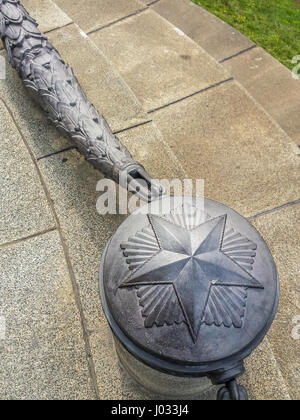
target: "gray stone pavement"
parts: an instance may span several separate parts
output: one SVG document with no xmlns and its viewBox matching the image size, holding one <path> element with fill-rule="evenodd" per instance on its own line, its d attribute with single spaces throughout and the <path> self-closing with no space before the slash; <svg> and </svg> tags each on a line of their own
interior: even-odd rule
<svg viewBox="0 0 300 420">
<path fill-rule="evenodd" d="M 6 319 L 6 339 L 0 341 L 0 384 L 1 388 L 0 398 L 16 400 L 27 399 L 94 399 L 95 395 L 90 378 L 81 326 L 81 321 L 75 301 L 69 274 L 59 236 L 56 230 L 45 234 L 37 235 L 33 238 L 0 248 L 0 257 L 1 285 L 0 289 L 1 313 Z"/>
<path fill-rule="evenodd" d="M 223 202 L 248 217 L 294 200 L 298 198 L 297 186 L 300 182 L 298 149 L 294 143 L 265 113 L 261 108 L 256 105 L 246 92 L 233 81 L 231 81 L 179 102 L 150 114 L 156 122 L 164 137 L 182 164 L 188 176 L 192 178 L 205 178 L 205 193 L 207 197 Z"/>
<path fill-rule="evenodd" d="M 33 163 L 20 134 L 14 123 L 13 119 L 1 99 L 0 101 L 1 125 L 1 192 L 0 215 L 0 245 L 13 242 L 32 235 L 42 231 L 47 231 L 55 227 L 55 222 L 52 215 L 40 181 L 36 175 L 35 168 Z M 14 176 L 17 172 L 18 176 Z"/>
<path fill-rule="evenodd" d="M 280 303 L 277 316 L 271 329 L 268 335 L 269 342 L 280 369 L 288 387 L 289 393 L 293 400 L 300 400 L 300 389 L 299 385 L 300 373 L 300 348 L 299 341 L 295 340 L 292 335 L 292 331 L 295 326 L 292 320 L 300 314 L 299 267 L 299 263 L 300 245 L 299 241 L 300 233 L 299 229 L 300 223 L 300 203 L 292 206 L 288 206 L 273 213 L 261 216 L 253 220 L 253 224 L 261 233 L 269 245 L 276 262 L 281 284 L 281 294 Z"/>
<path fill-rule="evenodd" d="M 107 0 L 84 0 L 84 8 L 81 0 L 57 0 L 56 4 L 60 7 L 88 34 L 93 31 L 108 25 L 110 25 L 114 22 L 119 20 L 129 15 L 133 15 L 144 9 L 148 5 L 139 0 L 119 0 L 115 1 Z"/>
<path fill-rule="evenodd" d="M 199 45 L 211 56 L 218 61 L 222 61 L 254 46 L 254 43 L 226 23 L 197 5 L 189 0 L 161 0 L 152 5 L 152 9 L 174 25 Z"/>
<path fill-rule="evenodd" d="M 98 31 L 90 35 L 93 42 L 101 49 L 136 95 L 148 112 L 152 110 L 172 102 L 183 96 L 187 96 L 203 89 L 210 85 L 220 82 L 229 77 L 226 71 L 192 41 L 168 22 L 149 9 L 141 13 L 128 18 L 111 26 Z"/>
<path fill-rule="evenodd" d="M 156 13 L 167 9 L 167 1 L 88 1 L 81 16 L 82 2 L 57 1 L 57 6 L 50 0 L 25 0 L 24 4 L 42 23 L 42 29 L 49 31 L 49 38 L 73 67 L 89 98 L 106 117 L 114 130 L 137 159 L 158 178 L 184 178 L 188 175 L 206 180 L 206 195 L 224 202 L 249 217 L 269 243 L 278 266 L 282 287 L 281 305 L 274 325 L 265 341 L 247 361 L 247 372 L 242 379 L 252 399 L 299 399 L 299 343 L 291 336 L 293 316 L 299 315 L 299 290 L 297 284 L 299 249 L 296 230 L 299 226 L 299 190 L 298 149 L 291 139 L 239 83 L 234 82 L 230 69 L 218 63 L 211 52 L 200 47 L 191 34 L 186 35 Z M 0 399 L 161 399 L 140 388 L 124 371 L 117 361 L 110 332 L 98 297 L 98 263 L 107 241 L 125 216 L 100 216 L 95 208 L 100 194 L 95 188 L 102 177 L 55 130 L 28 97 L 14 71 L 8 67 L 6 81 L 0 81 L 0 95 L 1 183 L 0 247 L 1 259 L 0 315 L 6 319 L 6 340 L 0 340 L 1 363 Z M 228 37 L 218 27 L 218 19 L 202 19 L 197 32 L 201 36 L 201 26 L 207 20 L 206 31 L 216 32 L 229 48 L 223 53 L 231 55 L 248 46 L 249 41 L 237 35 L 231 43 L 228 26 L 222 25 Z M 188 7 L 206 16 L 203 10 L 185 1 L 176 0 L 174 9 L 186 16 L 182 7 Z M 216 391 L 214 387 L 200 395 L 198 399 L 214 399 Z"/>
<path fill-rule="evenodd" d="M 224 62 L 223 65 L 244 87 L 261 105 L 269 114 L 283 129 L 293 140 L 299 146 L 300 144 L 300 123 L 299 119 L 300 109 L 300 80 L 297 80 L 292 77 L 292 72 L 259 47 L 253 49 Z"/>
</svg>

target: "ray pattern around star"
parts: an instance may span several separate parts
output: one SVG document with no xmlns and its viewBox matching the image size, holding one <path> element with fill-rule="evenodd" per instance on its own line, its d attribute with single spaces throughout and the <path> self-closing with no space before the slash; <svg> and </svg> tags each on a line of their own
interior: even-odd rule
<svg viewBox="0 0 300 420">
<path fill-rule="evenodd" d="M 242 266 L 223 251 L 222 247 L 224 239 L 227 217 L 223 215 L 206 221 L 195 227 L 191 222 L 188 230 L 186 222 L 183 227 L 175 224 L 171 221 L 159 216 L 149 215 L 149 220 L 158 249 L 126 277 L 119 288 L 140 287 L 149 288 L 147 293 L 151 296 L 156 295 L 155 299 L 151 299 L 147 303 L 147 296 L 139 293 L 147 309 L 143 309 L 143 317 L 146 313 L 145 327 L 150 327 L 154 325 L 173 325 L 178 319 L 178 306 L 182 309 L 183 318 L 189 329 L 192 339 L 196 341 L 201 324 L 211 325 L 241 328 L 245 312 L 247 294 L 245 290 L 249 288 L 263 289 L 262 284 L 257 280 Z M 230 232 L 231 237 L 225 242 L 228 250 L 236 247 L 236 241 L 240 241 L 244 244 L 253 248 L 253 243 L 237 233 Z M 179 305 L 173 305 L 177 298 Z M 159 293 L 155 293 L 155 289 L 159 289 Z"/>
</svg>

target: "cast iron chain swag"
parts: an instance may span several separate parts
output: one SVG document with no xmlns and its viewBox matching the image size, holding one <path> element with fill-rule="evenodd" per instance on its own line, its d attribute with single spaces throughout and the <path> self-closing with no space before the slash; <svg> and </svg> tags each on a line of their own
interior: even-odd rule
<svg viewBox="0 0 300 420">
<path fill-rule="evenodd" d="M 141 164 L 135 161 L 129 152 L 112 132 L 108 124 L 104 118 L 88 100 L 70 66 L 66 64 L 58 52 L 49 41 L 45 35 L 39 31 L 37 22 L 32 18 L 18 0 L 0 0 L 0 35 L 8 54 L 10 63 L 18 72 L 25 85 L 35 100 L 42 108 L 48 117 L 61 132 L 71 140 L 76 147 L 94 167 L 98 169 L 107 177 L 119 183 L 121 173 L 127 174 L 122 186 L 127 187 L 131 181 L 132 187 L 140 185 L 140 180 L 145 181 L 137 190 L 143 198 L 150 200 L 149 191 L 152 180 Z M 159 196 L 162 192 L 160 185 L 154 184 L 153 192 Z M 143 189 L 145 182 L 148 187 Z"/>
</svg>

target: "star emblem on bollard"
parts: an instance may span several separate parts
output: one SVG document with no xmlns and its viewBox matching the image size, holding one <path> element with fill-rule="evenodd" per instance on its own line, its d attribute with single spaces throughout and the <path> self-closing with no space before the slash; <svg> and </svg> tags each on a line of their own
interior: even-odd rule
<svg viewBox="0 0 300 420">
<path fill-rule="evenodd" d="M 118 288 L 127 288 L 147 286 L 160 287 L 157 299 L 162 301 L 153 310 L 152 317 L 158 317 L 159 310 L 161 318 L 165 312 L 165 318 L 170 320 L 170 310 L 171 304 L 167 305 L 162 296 L 166 296 L 165 288 L 172 291 L 178 301 L 184 319 L 189 329 L 192 339 L 196 341 L 205 315 L 212 289 L 220 288 L 223 292 L 227 287 L 231 291 L 235 288 L 246 288 L 263 289 L 262 284 L 232 258 L 222 251 L 222 247 L 227 217 L 223 215 L 209 220 L 191 229 L 176 224 L 159 216 L 149 215 L 149 220 L 159 249 L 132 272 L 121 284 Z M 230 305 L 237 305 L 232 298 L 227 301 L 223 293 L 218 293 L 218 298 L 225 308 L 229 307 L 226 315 L 221 309 L 219 316 L 228 317 L 235 310 L 230 311 Z"/>
</svg>

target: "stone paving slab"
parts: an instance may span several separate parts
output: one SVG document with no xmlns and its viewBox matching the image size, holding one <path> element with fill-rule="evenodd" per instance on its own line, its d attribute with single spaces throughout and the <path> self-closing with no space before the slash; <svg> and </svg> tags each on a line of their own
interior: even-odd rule
<svg viewBox="0 0 300 420">
<path fill-rule="evenodd" d="M 58 6 L 63 10 L 87 33 L 93 31 L 136 12 L 144 8 L 144 4 L 138 0 L 84 0 L 84 8 L 81 0 L 55 0 Z"/>
<path fill-rule="evenodd" d="M 56 231 L 4 248 L 0 249 L 0 277 L 1 281 L 0 294 L 0 315 L 6 319 L 6 335 L 5 340 L 0 340 L 0 399 L 11 400 L 94 399 L 95 397 L 91 386 L 79 314 L 75 305 L 72 287 L 58 233 Z"/>
<path fill-rule="evenodd" d="M 55 206 L 67 244 L 76 279 L 78 283 L 84 312 L 88 325 L 89 335 L 101 398 L 106 399 L 112 398 L 123 399 L 131 398 L 136 399 L 142 399 L 146 397 L 133 382 L 126 378 L 119 369 L 112 350 L 108 326 L 101 307 L 98 289 L 98 268 L 101 255 L 108 240 L 126 216 L 112 215 L 101 216 L 97 213 L 96 206 L 100 193 L 96 191 L 97 183 L 103 176 L 82 158 L 77 151 L 73 150 L 38 161 Z M 160 159 L 161 155 L 166 155 L 169 151 L 164 146 L 155 127 L 150 124 L 129 130 L 119 135 L 120 139 L 129 146 L 135 158 L 141 157 L 146 169 L 153 170 L 161 177 L 184 177 L 178 163 L 170 158 L 168 163 Z M 143 142 L 148 153 L 138 156 L 135 152 L 137 148 L 134 143 Z"/>
<path fill-rule="evenodd" d="M 176 26 L 208 52 L 213 57 L 218 61 L 222 60 L 254 45 L 254 43 L 239 32 L 226 23 L 189 0 L 161 0 L 151 6 L 154 10 L 169 21 Z"/>
<path fill-rule="evenodd" d="M 236 83 L 230 82 L 170 106 L 151 115 L 161 131 L 165 140 L 173 150 L 189 177 L 205 179 L 205 196 L 227 204 L 245 216 L 250 216 L 300 198 L 298 184 L 300 180 L 298 149 L 291 140 L 253 101 Z"/>
<path fill-rule="evenodd" d="M 147 121 L 149 118 L 143 111 L 140 104 L 131 91 L 100 50 L 81 32 L 77 26 L 73 25 L 50 34 L 49 39 L 58 50 L 66 62 L 72 66 L 77 77 L 84 91 L 89 99 L 107 120 L 113 131 L 118 131 Z"/>
<path fill-rule="evenodd" d="M 163 180 L 164 179 L 172 180 L 174 178 L 183 179 L 186 177 L 185 172 L 182 166 L 167 143 L 165 143 L 164 138 L 154 124 L 152 123 L 139 127 L 126 131 L 118 135 L 123 144 L 130 150 L 136 160 L 142 163 L 148 172 L 153 175 L 153 177 Z"/>
<path fill-rule="evenodd" d="M 262 106 L 298 145 L 300 145 L 300 80 L 297 80 L 292 77 L 292 72 L 267 53 L 261 48 L 254 49 L 223 63 L 223 65 L 245 88 Z"/>
<path fill-rule="evenodd" d="M 1 163 L 0 168 L 0 194 L 1 198 L 0 207 L 0 245 L 5 243 L 10 242 L 53 228 L 55 225 L 46 197 L 32 160 L 18 131 L 9 113 L 0 99 L 0 134 L 1 152 L 0 157 Z"/>
<path fill-rule="evenodd" d="M 300 235 L 300 204 L 297 205 L 289 206 L 279 211 L 258 218 L 253 221 L 254 226 L 259 230 L 267 242 L 276 261 L 281 287 L 281 295 L 278 313 L 269 333 L 268 338 L 272 349 L 293 400 L 300 400 L 300 341 L 293 338 L 292 333 L 297 324 L 293 323 L 293 319 L 298 318 L 299 325 L 300 310 L 299 267 L 300 245 L 299 239 Z"/>
<path fill-rule="evenodd" d="M 59 28 L 68 24 L 72 22 L 72 19 L 57 6 L 54 1 L 50 0 L 22 0 L 23 5 L 33 18 L 37 21 L 42 32 L 47 32 L 56 28 Z"/>
<path fill-rule="evenodd" d="M 229 77 L 226 71 L 220 66 L 198 46 L 175 27 L 151 10 L 148 10 L 89 36 L 113 64 L 144 106 L 147 111 L 154 109 L 191 94 Z"/>
<path fill-rule="evenodd" d="M 87 37 L 83 36 L 75 25 L 71 25 L 49 33 L 49 39 L 60 52 L 63 57 L 72 67 L 89 99 L 106 118 L 112 129 L 116 131 L 147 121 L 149 117 L 145 114 L 136 98 L 120 77 L 113 69 L 99 50 Z M 7 80 L 0 80 L 0 95 L 10 107 L 25 137 L 37 158 L 57 151 L 67 147 L 71 144 L 68 140 L 62 137 L 33 102 L 23 86 L 17 74 L 7 63 Z M 6 57 L 6 53 L 2 51 L 2 55 Z"/>
<path fill-rule="evenodd" d="M 34 19 L 39 23 L 39 27 L 42 32 L 46 32 L 63 26 L 68 24 L 72 22 L 68 15 L 67 15 L 60 9 L 57 6 L 53 1 L 49 0 L 22 0 L 22 4 Z M 0 49 L 4 47 L 0 39 Z"/>
<path fill-rule="evenodd" d="M 258 400 L 262 401 L 267 400 L 291 400 L 287 387 L 269 342 L 266 338 L 261 344 L 245 361 L 246 373 L 239 378 L 239 383 L 245 387 L 246 387 L 250 401 Z"/>
</svg>

